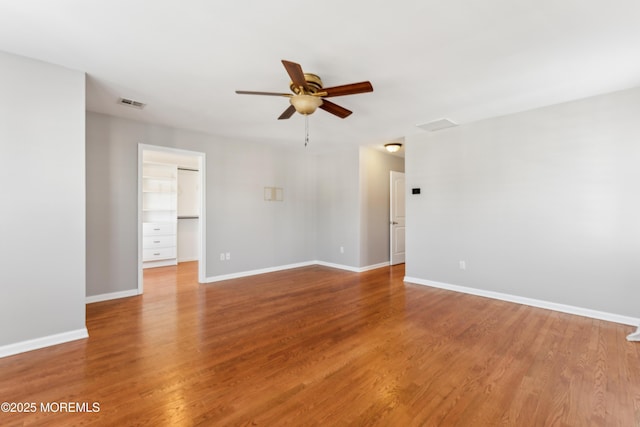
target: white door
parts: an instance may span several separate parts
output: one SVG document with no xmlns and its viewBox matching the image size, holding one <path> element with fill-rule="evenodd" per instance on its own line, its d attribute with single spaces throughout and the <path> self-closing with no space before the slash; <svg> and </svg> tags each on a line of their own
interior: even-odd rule
<svg viewBox="0 0 640 427">
<path fill-rule="evenodd" d="M 390 173 L 390 265 L 400 264 L 405 262 L 405 173 L 392 171 Z"/>
</svg>

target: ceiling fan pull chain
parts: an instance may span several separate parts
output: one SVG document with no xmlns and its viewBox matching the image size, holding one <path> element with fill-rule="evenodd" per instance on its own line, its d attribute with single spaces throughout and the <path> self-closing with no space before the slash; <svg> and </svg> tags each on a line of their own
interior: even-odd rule
<svg viewBox="0 0 640 427">
<path fill-rule="evenodd" d="M 305 146 L 306 148 L 309 142 L 309 115 L 305 115 Z"/>
</svg>

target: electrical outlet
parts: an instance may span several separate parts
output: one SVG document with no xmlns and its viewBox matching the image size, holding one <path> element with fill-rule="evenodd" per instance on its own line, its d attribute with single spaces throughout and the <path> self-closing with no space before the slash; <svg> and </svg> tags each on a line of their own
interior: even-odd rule
<svg viewBox="0 0 640 427">
<path fill-rule="evenodd" d="M 466 270 L 466 261 L 462 260 L 459 261 L 459 266 L 460 270 Z"/>
<path fill-rule="evenodd" d="M 344 247 L 342 246 L 340 246 L 340 253 L 342 253 L 343 255 L 344 251 Z"/>
<path fill-rule="evenodd" d="M 224 253 L 220 253 L 220 260 L 223 261 L 225 260 L 225 255 Z"/>
<path fill-rule="evenodd" d="M 225 255 L 226 260 L 230 260 L 230 254 L 228 251 Z"/>
</svg>

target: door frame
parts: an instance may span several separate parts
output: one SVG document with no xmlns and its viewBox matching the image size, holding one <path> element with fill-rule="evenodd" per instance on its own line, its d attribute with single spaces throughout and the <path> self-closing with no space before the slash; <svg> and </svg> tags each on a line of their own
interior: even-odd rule
<svg viewBox="0 0 640 427">
<path fill-rule="evenodd" d="M 198 230 L 199 242 L 198 249 L 198 280 L 201 284 L 206 282 L 206 268 L 205 264 L 206 256 L 206 153 L 176 148 L 139 143 L 138 148 L 138 186 L 137 226 L 138 258 L 137 266 L 138 272 L 137 289 L 139 295 L 143 294 L 143 251 L 142 247 L 143 237 L 143 214 L 142 210 L 143 202 L 143 193 L 142 189 L 143 183 L 143 153 L 145 150 L 152 151 L 158 151 L 182 155 L 190 156 L 198 158 L 200 177 L 200 190 L 199 194 L 200 212 Z"/>
<path fill-rule="evenodd" d="M 389 174 L 390 197 L 389 198 L 390 202 L 389 211 L 389 264 L 393 265 L 405 263 L 406 257 L 406 241 L 405 244 L 405 252 L 402 261 L 394 262 L 393 253 L 394 255 L 394 242 L 395 234 L 394 230 L 396 229 L 394 222 L 394 201 L 395 203 L 394 197 L 396 193 L 394 183 L 394 176 L 401 174 L 404 180 L 405 173 L 391 170 Z M 405 182 L 405 187 L 403 190 L 403 195 L 405 207 L 405 214 L 406 212 L 406 180 Z M 405 239 L 406 237 L 406 215 L 405 218 L 405 223 L 402 225 L 405 229 Z"/>
</svg>

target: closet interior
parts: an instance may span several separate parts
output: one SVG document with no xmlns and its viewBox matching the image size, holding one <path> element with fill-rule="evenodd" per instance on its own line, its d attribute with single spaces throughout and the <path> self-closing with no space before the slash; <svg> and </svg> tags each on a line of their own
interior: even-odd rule
<svg viewBox="0 0 640 427">
<path fill-rule="evenodd" d="M 142 250 L 143 268 L 147 268 L 174 265 L 180 262 L 194 261 L 198 260 L 198 235 L 200 216 L 200 163 L 198 157 L 162 151 L 144 150 L 142 168 Z"/>
</svg>

